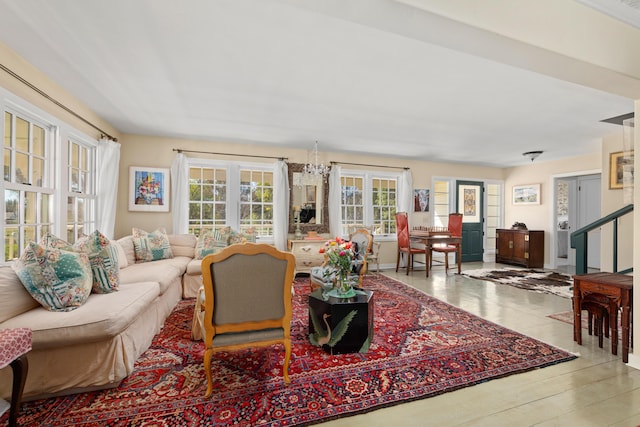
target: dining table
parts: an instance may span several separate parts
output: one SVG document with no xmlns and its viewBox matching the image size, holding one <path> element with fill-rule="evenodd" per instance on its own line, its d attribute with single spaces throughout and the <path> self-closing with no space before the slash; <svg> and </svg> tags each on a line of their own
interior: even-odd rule
<svg viewBox="0 0 640 427">
<path fill-rule="evenodd" d="M 456 256 L 459 275 L 461 272 L 462 246 L 462 236 L 452 236 L 450 232 L 446 231 L 433 231 L 426 229 L 412 229 L 409 234 L 411 241 L 423 243 L 425 247 L 426 268 L 426 277 L 429 277 L 429 273 L 432 256 L 432 249 L 434 245 L 453 245 L 457 247 Z"/>
</svg>

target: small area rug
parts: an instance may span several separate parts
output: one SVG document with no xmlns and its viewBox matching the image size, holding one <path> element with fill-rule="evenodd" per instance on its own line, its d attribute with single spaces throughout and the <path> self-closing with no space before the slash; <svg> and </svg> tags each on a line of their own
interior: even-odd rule
<svg viewBox="0 0 640 427">
<path fill-rule="evenodd" d="M 565 311 L 551 314 L 546 317 L 548 317 L 568 324 L 573 325 L 573 311 Z M 581 325 L 583 329 L 588 329 L 588 312 L 583 310 L 581 316 Z M 620 331 L 622 330 L 621 321 L 621 316 L 618 316 L 618 330 Z"/>
<path fill-rule="evenodd" d="M 572 290 L 573 282 L 572 278 L 566 274 L 550 271 L 531 269 L 477 269 L 463 271 L 462 274 L 469 277 L 477 279 L 490 281 L 536 292 L 545 293 L 556 295 L 566 298 L 570 298 L 574 295 Z"/>
<path fill-rule="evenodd" d="M 374 291 L 375 304 L 374 339 L 367 353 L 331 355 L 308 343 L 308 277 L 295 280 L 294 312 L 292 324 L 293 356 L 290 368 L 291 384 L 285 387 L 281 374 L 283 351 L 281 346 L 218 354 L 213 358 L 214 392 L 212 399 L 205 399 L 206 381 L 203 366 L 204 343 L 190 340 L 193 300 L 182 301 L 167 320 L 163 329 L 154 339 L 152 345 L 136 363 L 135 371 L 117 388 L 23 403 L 19 419 L 20 426 L 280 426 L 307 425 L 435 395 L 494 379 L 574 359 L 574 355 L 477 317 L 390 278 L 378 274 L 365 277 L 363 287 Z M 7 414 L 0 419 L 0 425 L 7 425 Z"/>
</svg>

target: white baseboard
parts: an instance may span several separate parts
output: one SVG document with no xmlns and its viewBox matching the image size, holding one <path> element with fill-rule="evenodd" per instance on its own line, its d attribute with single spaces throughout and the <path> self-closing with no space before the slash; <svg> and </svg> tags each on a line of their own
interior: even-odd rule
<svg viewBox="0 0 640 427">
<path fill-rule="evenodd" d="M 640 370 L 640 355 L 635 355 L 637 354 L 630 353 L 628 356 L 628 361 L 627 365 L 636 369 Z"/>
</svg>

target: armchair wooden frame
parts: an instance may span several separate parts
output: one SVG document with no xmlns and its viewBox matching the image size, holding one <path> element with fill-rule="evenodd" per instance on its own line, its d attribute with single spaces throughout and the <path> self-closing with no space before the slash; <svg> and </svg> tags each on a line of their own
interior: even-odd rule
<svg viewBox="0 0 640 427">
<path fill-rule="evenodd" d="M 285 352 L 283 367 L 283 376 L 285 384 L 290 384 L 288 371 L 291 354 L 292 284 L 294 279 L 295 259 L 294 254 L 280 251 L 272 246 L 264 244 L 245 243 L 232 245 L 215 254 L 207 255 L 201 262 L 205 295 L 203 323 L 203 338 L 205 345 L 204 366 L 208 384 L 205 397 L 210 397 L 213 391 L 213 383 L 211 369 L 211 359 L 215 351 L 231 351 L 259 346 L 269 346 L 275 344 L 283 344 Z"/>
</svg>

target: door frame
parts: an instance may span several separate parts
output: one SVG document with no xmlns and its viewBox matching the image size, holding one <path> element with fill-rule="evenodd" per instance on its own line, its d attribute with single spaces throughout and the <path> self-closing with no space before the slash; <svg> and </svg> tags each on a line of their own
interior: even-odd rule
<svg viewBox="0 0 640 427">
<path fill-rule="evenodd" d="M 496 185 L 500 187 L 499 207 L 497 213 L 497 224 L 494 229 L 503 228 L 504 222 L 507 199 L 504 180 L 496 179 L 473 178 L 463 177 L 439 176 L 432 176 L 431 183 L 431 188 L 435 188 L 435 182 L 445 181 L 449 183 L 449 189 L 448 200 L 449 210 L 452 211 L 457 205 L 456 181 L 467 181 L 482 182 L 485 190 L 482 207 L 483 213 L 483 247 L 484 251 L 483 258 L 483 262 L 491 262 L 495 261 L 495 244 L 489 248 L 489 239 L 493 239 L 495 243 L 495 235 L 490 235 L 488 228 L 488 198 L 486 189 L 491 185 Z M 434 219 L 434 214 L 431 214 L 431 224 L 436 225 Z M 435 202 L 430 204 L 434 206 Z"/>
<path fill-rule="evenodd" d="M 550 210 L 550 219 L 549 223 L 552 228 L 552 232 L 550 232 L 549 253 L 550 268 L 554 269 L 558 267 L 557 258 L 557 246 L 558 236 L 556 223 L 557 217 L 557 180 L 559 179 L 576 178 L 588 175 L 600 175 L 602 180 L 602 169 L 595 169 L 593 170 L 588 170 L 571 172 L 556 174 L 552 174 L 550 177 L 549 186 L 552 190 L 552 201 L 553 209 Z"/>
</svg>

